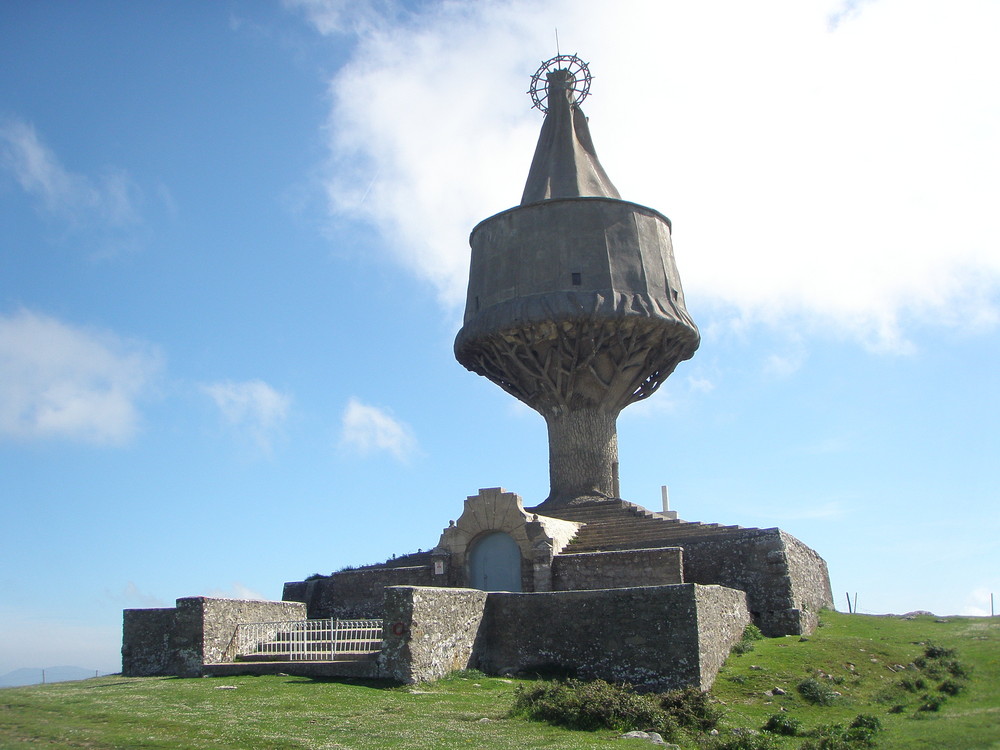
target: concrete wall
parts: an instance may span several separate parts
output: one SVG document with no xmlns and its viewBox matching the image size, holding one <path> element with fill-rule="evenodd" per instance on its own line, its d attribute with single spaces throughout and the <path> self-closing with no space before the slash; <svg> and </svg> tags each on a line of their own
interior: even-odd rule
<svg viewBox="0 0 1000 750">
<path fill-rule="evenodd" d="M 586 590 L 641 586 L 657 586 L 683 583 L 682 549 L 678 547 L 557 555 L 552 562 L 552 591 Z"/>
<path fill-rule="evenodd" d="M 757 624 L 767 636 L 809 633 L 815 627 L 818 610 L 833 605 L 826 564 L 817 554 L 796 539 L 776 528 L 768 529 L 748 529 L 714 537 L 684 540 L 684 581 L 720 585 L 745 591 L 749 608 Z"/>
<path fill-rule="evenodd" d="M 381 567 L 342 571 L 329 577 L 307 581 L 284 583 L 282 600 L 301 602 L 307 605 L 308 617 L 312 619 L 336 618 L 349 619 L 382 618 L 384 609 L 384 589 L 388 586 L 437 586 L 431 565 L 406 567 Z"/>
<path fill-rule="evenodd" d="M 743 592 L 713 586 L 679 585 L 604 590 L 538 593 L 486 593 L 469 589 L 397 587 L 386 590 L 386 641 L 380 661 L 383 676 L 409 683 L 440 678 L 453 670 L 474 666 L 490 674 L 528 673 L 556 668 L 574 672 L 585 678 L 598 678 L 662 689 L 694 685 L 706 690 L 750 619 Z"/>
<path fill-rule="evenodd" d="M 385 677 L 407 683 L 439 679 L 451 672 L 473 666 L 474 651 L 480 631 L 488 594 L 480 590 L 449 588 L 392 587 L 385 590 L 385 631 L 383 649 L 379 658 L 380 674 Z"/>
<path fill-rule="evenodd" d="M 179 598 L 174 609 L 125 610 L 123 614 L 123 639 L 122 652 L 123 674 L 127 676 L 147 676 L 160 675 L 197 676 L 201 674 L 203 664 L 223 661 L 232 656 L 226 654 L 237 624 L 252 622 L 285 621 L 306 619 L 306 608 L 302 603 L 223 599 L 204 597 Z"/>
</svg>

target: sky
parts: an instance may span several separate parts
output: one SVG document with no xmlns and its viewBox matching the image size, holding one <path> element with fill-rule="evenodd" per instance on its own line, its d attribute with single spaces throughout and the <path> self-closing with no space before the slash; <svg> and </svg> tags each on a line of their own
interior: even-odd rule
<svg viewBox="0 0 1000 750">
<path fill-rule="evenodd" d="M 535 68 L 558 52 L 587 60 L 594 78 L 585 109 L 600 160 L 624 198 L 657 209 L 673 221 L 675 255 L 702 347 L 652 398 L 627 408 L 619 420 L 622 496 L 657 511 L 663 484 L 683 520 L 784 528 L 827 560 L 838 609 L 856 594 L 859 612 L 984 615 L 1000 585 L 1000 395 L 1000 243 L 994 226 L 1000 192 L 1000 5 L 990 0 L 784 0 L 706 2 L 289 0 L 33 2 L 0 2 L 0 671 L 69 664 L 112 673 L 120 668 L 121 611 L 199 595 L 280 599 L 283 583 L 430 547 L 478 488 L 502 486 L 536 505 L 549 491 L 543 418 L 456 363 L 451 348 L 463 314 L 471 227 L 519 202 L 542 118 L 525 93 Z"/>
</svg>

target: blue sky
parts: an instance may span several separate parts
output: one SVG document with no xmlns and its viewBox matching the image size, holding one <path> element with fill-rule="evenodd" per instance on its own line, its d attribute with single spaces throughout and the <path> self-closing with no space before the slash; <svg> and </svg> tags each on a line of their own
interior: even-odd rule
<svg viewBox="0 0 1000 750">
<path fill-rule="evenodd" d="M 547 452 L 543 419 L 454 362 L 451 348 L 464 305 L 469 231 L 478 221 L 518 203 L 541 121 L 524 92 L 538 63 L 559 51 L 581 54 L 596 76 L 585 108 L 601 160 L 624 198 L 654 207 L 673 220 L 676 258 L 703 345 L 651 400 L 628 408 L 618 420 L 623 497 L 656 510 L 663 483 L 682 519 L 785 528 L 828 560 L 838 606 L 857 591 L 860 611 L 989 614 L 989 592 L 1000 593 L 998 481 L 1000 254 L 993 221 L 1000 201 L 1000 6 L 986 0 L 941 4 L 911 0 L 678 3 L 644 2 L 111 2 L 6 2 L 0 9 L 0 670 L 70 664 L 111 672 L 119 668 L 121 610 L 202 594 L 280 598 L 282 582 L 430 547 L 478 487 L 503 486 L 534 504 L 547 495 Z"/>
</svg>

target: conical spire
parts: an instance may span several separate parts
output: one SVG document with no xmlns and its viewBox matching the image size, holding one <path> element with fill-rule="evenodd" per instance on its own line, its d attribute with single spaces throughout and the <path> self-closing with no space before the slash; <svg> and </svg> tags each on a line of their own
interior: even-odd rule
<svg viewBox="0 0 1000 750">
<path fill-rule="evenodd" d="M 599 161 L 590 134 L 587 119 L 574 100 L 572 72 L 561 68 L 547 73 L 548 110 L 540 134 L 520 205 L 556 198 L 597 197 L 620 199 L 620 195 Z"/>
</svg>

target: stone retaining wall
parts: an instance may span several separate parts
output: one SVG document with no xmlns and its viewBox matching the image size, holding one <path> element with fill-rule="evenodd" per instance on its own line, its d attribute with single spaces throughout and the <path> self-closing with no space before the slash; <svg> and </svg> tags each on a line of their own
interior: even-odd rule
<svg viewBox="0 0 1000 750">
<path fill-rule="evenodd" d="M 552 562 L 552 591 L 588 590 L 625 587 L 666 585 L 683 583 L 682 551 L 680 547 L 557 555 Z"/>
<path fill-rule="evenodd" d="M 790 535 L 777 528 L 765 529 L 748 529 L 719 536 L 687 540 L 684 544 L 684 581 L 720 585 L 745 591 L 749 608 L 755 620 L 766 636 L 810 633 L 815 627 L 819 610 L 833 605 L 826 564 L 815 552 Z"/>
<path fill-rule="evenodd" d="M 122 673 L 126 676 L 152 676 L 157 675 L 200 676 L 203 664 L 222 661 L 238 624 L 256 622 L 292 621 L 306 619 L 306 607 L 302 603 L 227 599 L 203 597 L 189 597 L 176 600 L 176 608 L 123 610 Z"/>
<path fill-rule="evenodd" d="M 284 583 L 282 600 L 301 602 L 307 605 L 308 617 L 312 619 L 339 618 L 352 619 L 382 618 L 384 610 L 384 589 L 388 586 L 436 586 L 431 566 L 391 567 L 386 566 L 342 571 L 327 577 L 305 581 Z"/>
<path fill-rule="evenodd" d="M 569 671 L 585 678 L 599 678 L 665 690 L 690 685 L 708 689 L 730 649 L 739 640 L 750 618 L 743 592 L 716 586 L 676 585 L 622 589 L 536 593 L 486 593 L 469 589 L 398 587 L 387 590 L 386 642 L 380 662 L 383 676 L 409 683 L 440 678 L 453 670 L 473 666 L 491 674 Z"/>
</svg>

